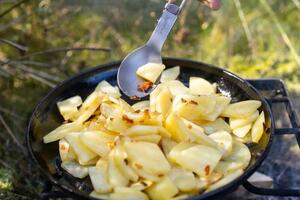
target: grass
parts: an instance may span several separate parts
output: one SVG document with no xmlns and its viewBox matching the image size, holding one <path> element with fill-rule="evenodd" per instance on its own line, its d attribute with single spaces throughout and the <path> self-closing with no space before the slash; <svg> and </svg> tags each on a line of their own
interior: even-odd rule
<svg viewBox="0 0 300 200">
<path fill-rule="evenodd" d="M 59 0 L 55 1 L 47 0 L 40 1 L 27 1 L 12 10 L 0 18 L 0 73 L 0 113 L 18 141 L 23 144 L 26 124 L 26 120 L 39 99 L 57 83 L 84 69 L 122 58 L 128 53 L 145 42 L 149 37 L 164 5 L 164 1 L 154 0 L 145 1 L 135 0 L 104 0 L 100 1 L 90 0 Z M 166 43 L 163 50 L 163 55 L 198 60 L 224 67 L 246 78 L 282 77 L 295 97 L 300 91 L 300 74 L 299 65 L 300 39 L 299 35 L 300 23 L 299 1 L 264 0 L 254 1 L 235 0 L 225 1 L 221 10 L 217 12 L 212 12 L 195 1 L 189 3 Z M 36 199 L 41 190 L 41 184 L 43 179 L 35 166 L 31 166 L 27 158 L 9 135 L 5 127 L 0 124 L 0 199 Z M 108 48 L 112 51 L 92 51 L 86 50 L 78 51 L 42 52 L 47 49 L 64 48 Z M 12 6 L 14 1 L 0 1 L 0 15 Z"/>
</svg>

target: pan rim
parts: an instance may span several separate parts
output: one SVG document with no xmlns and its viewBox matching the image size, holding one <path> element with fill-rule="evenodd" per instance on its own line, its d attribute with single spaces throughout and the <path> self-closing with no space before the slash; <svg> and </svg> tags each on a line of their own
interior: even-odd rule
<svg viewBox="0 0 300 200">
<path fill-rule="evenodd" d="M 239 186 L 245 182 L 256 170 L 262 163 L 265 159 L 270 150 L 273 139 L 275 127 L 274 122 L 273 114 L 269 105 L 264 97 L 260 95 L 257 89 L 244 79 L 233 73 L 223 68 L 210 64 L 198 61 L 192 60 L 191 59 L 166 57 L 167 58 L 163 58 L 163 62 L 183 62 L 195 65 L 204 65 L 213 68 L 218 71 L 225 73 L 248 87 L 256 93 L 260 98 L 270 117 L 271 122 L 270 133 L 270 137 L 267 145 L 265 149 L 260 156 L 252 166 L 248 167 L 242 175 L 233 181 L 215 190 L 205 193 L 200 194 L 196 196 L 190 197 L 189 200 L 197 200 L 208 199 L 226 192 L 234 188 Z M 75 197 L 75 196 L 86 199 L 97 199 L 87 195 L 86 193 L 82 192 L 75 191 L 67 186 L 61 184 L 56 180 L 41 166 L 34 153 L 31 143 L 31 137 L 32 123 L 36 114 L 38 110 L 48 97 L 65 84 L 70 82 L 75 79 L 81 76 L 87 75 L 95 71 L 98 71 L 101 67 L 105 72 L 105 68 L 111 68 L 120 64 L 121 60 L 109 62 L 80 72 L 60 83 L 54 88 L 49 91 L 44 97 L 39 100 L 30 117 L 28 123 L 25 136 L 25 140 L 28 153 L 30 158 L 39 169 L 42 173 L 51 183 L 59 188 L 63 191 L 68 193 L 71 196 Z"/>
</svg>

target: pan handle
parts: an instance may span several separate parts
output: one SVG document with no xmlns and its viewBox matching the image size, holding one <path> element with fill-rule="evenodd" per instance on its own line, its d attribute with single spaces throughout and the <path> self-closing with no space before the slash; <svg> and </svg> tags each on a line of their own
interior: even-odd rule
<svg viewBox="0 0 300 200">
<path fill-rule="evenodd" d="M 300 149 L 300 125 L 298 117 L 293 105 L 289 97 L 285 96 L 287 97 L 280 97 L 268 98 L 267 101 L 271 108 L 272 110 L 272 106 L 275 104 L 284 104 L 285 107 L 289 116 L 289 120 L 291 124 L 292 128 L 275 128 L 275 132 L 274 130 L 275 135 L 279 135 L 294 134 L 296 138 Z"/>
<path fill-rule="evenodd" d="M 273 104 L 279 103 L 284 104 L 289 115 L 289 119 L 292 126 L 292 128 L 275 128 L 275 136 L 289 134 L 294 134 L 296 138 L 298 144 L 300 149 L 300 127 L 298 118 L 295 110 L 290 99 L 287 97 L 276 97 L 272 98 L 266 99 L 271 108 Z M 273 196 L 295 196 L 299 197 L 300 195 L 300 189 L 281 189 L 265 188 L 261 188 L 254 185 L 247 181 L 245 181 L 243 185 L 245 189 L 246 189 L 250 192 L 255 194 Z"/>
</svg>

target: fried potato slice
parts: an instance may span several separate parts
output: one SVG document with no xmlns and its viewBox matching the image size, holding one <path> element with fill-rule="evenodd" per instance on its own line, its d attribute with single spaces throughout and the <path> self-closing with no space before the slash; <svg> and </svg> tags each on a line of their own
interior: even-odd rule
<svg viewBox="0 0 300 200">
<path fill-rule="evenodd" d="M 162 137 L 161 136 L 156 134 L 151 134 L 153 135 L 144 135 L 131 137 L 132 139 L 136 141 L 140 141 L 149 142 L 157 144 L 159 143 Z"/>
<path fill-rule="evenodd" d="M 231 153 L 233 144 L 233 140 L 232 135 L 225 131 L 219 131 L 209 135 L 209 137 L 215 141 L 218 145 L 219 148 L 223 153 L 222 157 L 225 158 Z"/>
<path fill-rule="evenodd" d="M 156 100 L 156 107 L 155 111 L 156 111 L 162 114 L 164 118 L 167 115 L 172 105 L 172 95 L 168 88 L 163 88 L 160 93 L 157 97 Z"/>
<path fill-rule="evenodd" d="M 70 122 L 72 123 L 63 124 L 58 127 L 49 133 L 45 136 L 43 137 L 43 141 L 44 143 L 48 143 L 56 141 L 61 139 L 65 137 L 65 135 L 66 135 L 71 132 L 75 132 L 80 131 L 84 129 L 84 126 L 82 124 L 75 122 Z"/>
<path fill-rule="evenodd" d="M 105 158 L 107 157 L 110 151 L 110 146 L 109 148 L 108 143 L 114 142 L 115 136 L 107 134 L 107 133 L 100 131 L 83 131 L 85 132 L 81 132 L 79 137 L 80 137 L 81 142 L 90 150 L 95 153 Z"/>
<path fill-rule="evenodd" d="M 59 142 L 59 151 L 60 157 L 63 162 L 66 161 L 72 161 L 76 159 L 76 156 L 73 149 L 71 148 L 69 144 L 65 139 L 61 139 Z"/>
<path fill-rule="evenodd" d="M 265 118 L 263 110 L 257 119 L 254 123 L 251 131 L 252 139 L 252 140 L 254 143 L 258 143 L 262 136 L 264 132 L 264 128 Z"/>
<path fill-rule="evenodd" d="M 226 159 L 226 161 L 237 162 L 243 163 L 243 169 L 244 169 L 249 165 L 251 158 L 251 154 L 249 148 L 244 144 L 238 141 L 234 140 L 233 141 L 233 148 L 231 153 Z"/>
<path fill-rule="evenodd" d="M 203 96 L 198 96 L 190 95 L 184 94 L 186 95 L 179 95 L 175 97 L 172 108 L 174 112 L 175 112 L 180 116 L 184 118 L 192 121 L 195 120 L 204 119 L 206 115 L 207 115 L 212 112 L 215 107 L 216 103 L 216 97 L 211 95 L 210 97 L 209 95 Z"/>
<path fill-rule="evenodd" d="M 155 83 L 157 79 L 158 79 L 162 72 L 165 68 L 165 65 L 158 63 L 148 63 L 138 68 L 138 71 L 137 69 L 136 74 L 145 79 L 153 83 Z"/>
<path fill-rule="evenodd" d="M 116 187 L 113 193 L 110 194 L 110 200 L 121 200 L 119 199 L 126 200 L 147 200 L 149 199 L 147 195 L 144 193 L 138 190 L 136 190 L 132 188 L 128 187 Z"/>
<path fill-rule="evenodd" d="M 139 181 L 134 183 L 130 185 L 130 188 L 141 191 L 146 189 L 150 187 L 153 183 L 152 181 L 146 180 L 141 180 Z"/>
<path fill-rule="evenodd" d="M 174 113 L 172 113 L 166 118 L 165 123 L 165 127 L 171 134 L 171 138 L 177 142 L 183 142 L 188 140 L 188 130 L 183 120 Z"/>
<path fill-rule="evenodd" d="M 223 95 L 220 95 L 216 96 L 216 103 L 214 108 L 212 112 L 211 112 L 202 118 L 209 121 L 215 121 L 225 109 L 226 109 L 229 104 L 231 100 L 231 98 L 230 97 L 222 96 Z"/>
<path fill-rule="evenodd" d="M 127 186 L 129 183 L 129 178 L 123 174 L 116 163 L 114 156 L 114 151 L 111 151 L 108 157 L 108 175 L 109 183 L 114 187 Z"/>
<path fill-rule="evenodd" d="M 163 83 L 158 86 L 163 87 L 167 87 L 170 91 L 174 98 L 177 95 L 187 94 L 189 92 L 189 88 L 188 88 L 181 82 L 177 80 L 172 80 L 174 81 L 168 81 Z"/>
<path fill-rule="evenodd" d="M 90 178 L 94 189 L 97 193 L 104 194 L 112 191 L 112 187 L 109 182 L 108 177 L 108 162 L 105 160 L 100 160 L 100 163 L 98 160 L 97 166 L 93 167 L 89 167 L 89 176 Z"/>
<path fill-rule="evenodd" d="M 165 155 L 168 155 L 171 150 L 177 143 L 175 141 L 168 138 L 162 138 L 161 141 L 161 146 L 163 151 Z"/>
<path fill-rule="evenodd" d="M 146 100 L 148 101 L 141 101 L 136 103 L 131 106 L 134 110 L 135 111 L 142 111 L 146 109 L 150 109 L 150 101 Z"/>
<path fill-rule="evenodd" d="M 126 152 L 123 146 L 124 145 L 118 144 L 114 149 L 112 153 L 116 164 L 118 168 L 119 168 L 122 173 L 123 174 L 130 180 L 135 182 L 138 181 L 139 177 L 138 176 L 135 172 L 131 167 L 129 164 L 128 157 Z"/>
<path fill-rule="evenodd" d="M 152 143 L 146 142 L 124 142 L 124 147 L 127 153 L 129 162 L 131 163 L 134 168 L 142 169 L 144 171 L 156 176 L 162 176 L 168 173 L 171 169 L 170 165 L 162 152 L 158 146 L 158 145 Z"/>
<path fill-rule="evenodd" d="M 79 163 L 86 163 L 93 159 L 97 157 L 97 154 L 90 150 L 84 145 L 80 139 L 80 132 L 71 132 L 66 135 L 65 138 L 73 149 L 77 156 Z"/>
<path fill-rule="evenodd" d="M 194 190 L 196 187 L 196 179 L 193 173 L 190 171 L 185 170 L 177 167 L 173 167 L 169 173 L 169 177 L 179 190 L 183 192 L 188 192 Z"/>
<path fill-rule="evenodd" d="M 146 125 L 136 125 L 127 129 L 123 134 L 124 135 L 134 137 L 139 136 L 152 135 L 159 134 L 164 137 L 169 138 L 171 137 L 171 133 L 167 130 L 164 128 L 160 126 Z"/>
<path fill-rule="evenodd" d="M 233 129 L 232 133 L 238 137 L 242 138 L 245 137 L 250 130 L 252 126 L 252 124 L 247 124 L 247 125 L 239 127 L 235 129 Z"/>
<path fill-rule="evenodd" d="M 178 75 L 179 77 L 180 72 L 180 68 L 181 67 L 178 66 L 174 67 L 167 69 L 164 71 L 162 73 L 160 80 L 161 83 L 174 80 L 177 79 Z"/>
<path fill-rule="evenodd" d="M 219 181 L 209 186 L 207 190 L 205 191 L 208 192 L 209 192 L 216 189 L 221 187 L 231 182 L 243 174 L 244 171 L 241 169 L 239 169 L 235 171 L 229 174 L 228 174 L 223 178 Z"/>
<path fill-rule="evenodd" d="M 190 93 L 196 95 L 211 95 L 216 93 L 216 89 L 213 84 L 212 84 L 206 80 L 202 78 L 198 77 L 190 77 L 189 82 Z"/>
<path fill-rule="evenodd" d="M 261 105 L 261 102 L 256 100 L 245 100 L 247 101 L 243 101 L 231 104 L 221 113 L 221 116 L 225 117 L 236 118 L 242 118 L 251 116 Z"/>
<path fill-rule="evenodd" d="M 78 107 L 82 104 L 82 100 L 80 96 L 76 95 L 78 96 L 71 97 L 62 101 L 57 102 L 57 106 L 61 115 L 63 116 L 65 120 L 70 120 L 75 116 L 77 115 L 78 111 Z"/>
<path fill-rule="evenodd" d="M 150 187 L 146 189 L 146 192 L 152 200 L 168 200 L 170 199 L 178 193 L 178 190 L 176 186 L 171 180 L 168 176 L 164 176 L 158 183 L 155 183 Z"/>
<path fill-rule="evenodd" d="M 231 130 L 229 126 L 222 118 L 219 118 L 215 120 L 216 121 L 206 123 L 201 126 L 204 128 L 204 132 L 208 134 L 211 134 L 218 131 L 222 131 L 231 132 Z"/>
<path fill-rule="evenodd" d="M 202 145 L 192 145 L 191 143 L 191 147 L 188 147 L 182 150 L 178 150 L 178 145 L 173 148 L 169 154 L 169 157 L 179 165 L 183 168 L 192 171 L 196 173 L 200 176 L 202 177 L 206 177 L 210 175 L 220 160 L 222 156 L 222 153 L 214 148 Z M 181 145 L 183 144 L 178 144 Z"/>
<path fill-rule="evenodd" d="M 77 178 L 79 178 L 81 179 L 87 176 L 88 176 L 88 167 L 80 165 L 80 164 L 74 161 L 65 161 L 67 162 L 62 162 L 61 167 L 68 172 L 68 173 Z"/>
<path fill-rule="evenodd" d="M 225 175 L 229 174 L 239 169 L 243 169 L 244 164 L 242 162 L 226 161 L 220 161 L 217 166 L 216 165 L 215 171 L 221 173 Z"/>
<path fill-rule="evenodd" d="M 253 114 L 248 117 L 244 118 L 230 118 L 229 120 L 229 124 L 231 129 L 235 129 L 246 125 L 250 124 L 256 120 L 259 115 L 259 111 L 255 111 Z"/>
<path fill-rule="evenodd" d="M 191 122 L 187 120 L 183 120 L 188 130 L 189 136 L 189 140 L 192 142 L 209 146 L 216 148 L 218 147 L 217 143 L 212 139 L 209 137 L 204 133 L 204 129 L 200 126 L 196 125 L 196 124 Z"/>
<path fill-rule="evenodd" d="M 79 110 L 78 115 L 77 113 L 78 117 L 76 120 L 78 123 L 82 123 L 89 119 L 94 113 L 100 105 L 100 98 L 97 92 L 93 92 L 93 93 L 89 95 L 83 103 Z"/>
<path fill-rule="evenodd" d="M 102 200 L 109 200 L 110 196 L 109 198 L 109 193 L 105 194 L 100 194 L 95 191 L 92 191 L 90 194 L 91 197 Z"/>
<path fill-rule="evenodd" d="M 106 81 L 104 80 L 100 82 L 97 86 L 95 90 L 97 92 L 101 92 L 109 96 L 116 98 L 120 98 L 121 96 L 121 94 L 118 88 L 119 87 L 114 87 L 109 83 Z"/>
</svg>

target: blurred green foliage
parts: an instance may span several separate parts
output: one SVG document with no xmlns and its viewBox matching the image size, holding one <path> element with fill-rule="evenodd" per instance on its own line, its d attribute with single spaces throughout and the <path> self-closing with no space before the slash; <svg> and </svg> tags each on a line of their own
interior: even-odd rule
<svg viewBox="0 0 300 200">
<path fill-rule="evenodd" d="M 32 0 L 24 3 L 0 18 L 0 112 L 18 140 L 23 141 L 26 119 L 37 102 L 48 90 L 56 84 L 83 69 L 122 58 L 135 48 L 145 43 L 152 31 L 165 3 L 163 0 L 64 0 L 44 0 L 40 1 Z M 300 91 L 300 72 L 297 57 L 300 52 L 300 5 L 299 0 L 257 0 L 253 1 L 243 0 L 223 1 L 222 9 L 214 13 L 195 0 L 189 2 L 163 49 L 163 56 L 186 58 L 202 61 L 226 68 L 246 78 L 282 77 L 292 91 Z M 27 159 L 9 137 L 6 130 L 0 127 L 0 199 L 7 197 L 13 199 L 22 198 L 35 199 L 40 191 L 41 178 L 36 169 L 28 164 Z M 98 47 L 110 48 L 111 52 L 97 51 L 69 51 L 33 54 L 47 49 L 72 47 Z M 17 0 L 5 0 L 0 2 L 0 15 L 14 4 Z M 2 40 L 6 39 L 24 47 L 23 49 L 13 47 Z M 277 22 L 287 35 L 282 34 L 275 22 Z M 272 9 L 274 15 L 270 14 L 264 2 Z M 292 54 L 291 47 L 295 49 Z M 248 36 L 244 34 L 249 31 Z"/>
</svg>

